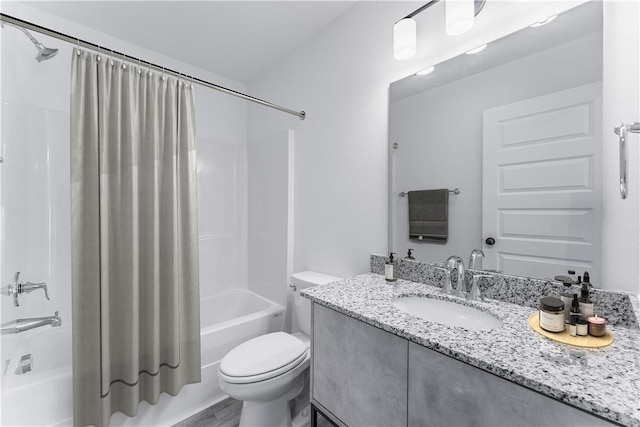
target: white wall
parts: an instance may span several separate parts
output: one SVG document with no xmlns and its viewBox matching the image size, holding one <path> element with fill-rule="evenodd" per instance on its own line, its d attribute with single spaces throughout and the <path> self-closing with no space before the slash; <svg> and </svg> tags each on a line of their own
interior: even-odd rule
<svg viewBox="0 0 640 427">
<path fill-rule="evenodd" d="M 288 132 L 284 131 L 271 135 L 264 135 L 248 150 L 249 182 L 249 213 L 248 234 L 250 267 L 249 272 L 249 287 L 254 291 L 286 307 L 286 299 L 282 289 L 287 280 L 287 265 L 285 261 L 287 254 L 288 222 L 289 218 L 288 209 L 289 196 L 288 191 L 289 182 L 288 159 L 289 153 Z"/>
<path fill-rule="evenodd" d="M 395 209 L 395 251 L 403 257 L 407 248 L 413 248 L 416 259 L 442 261 L 452 254 L 458 254 L 466 258 L 473 248 L 482 248 L 482 184 L 483 110 L 598 81 L 602 79 L 602 33 L 598 32 L 460 79 L 391 103 L 390 108 L 390 142 L 399 144 L 398 149 L 392 149 L 396 190 L 392 193 Z M 419 242 L 408 238 L 408 198 L 393 197 L 400 191 L 458 187 L 463 191 L 460 195 L 449 195 L 449 238 L 446 244 Z"/>
<path fill-rule="evenodd" d="M 393 60 L 392 45 L 392 27 L 395 22 L 425 2 L 359 2 L 294 53 L 276 64 L 250 85 L 250 92 L 256 96 L 296 109 L 304 109 L 309 117 L 301 122 L 297 118 L 252 105 L 249 111 L 249 150 L 265 135 L 271 135 L 289 128 L 296 129 L 295 156 L 295 249 L 294 270 L 310 269 L 341 276 L 348 276 L 369 271 L 369 253 L 387 253 L 387 195 L 388 87 L 391 82 L 432 64 L 440 62 L 488 41 L 493 40 L 581 2 L 488 2 L 471 32 L 459 37 L 444 37 L 444 18 L 442 1 L 419 16 L 419 54 L 412 60 L 401 62 Z M 272 165 L 277 168 L 284 166 L 282 162 Z"/>
<path fill-rule="evenodd" d="M 628 145 L 628 197 L 624 200 L 620 199 L 619 186 L 619 145 L 618 138 L 613 132 L 613 128 L 620 123 L 632 123 L 640 120 L 640 25 L 640 2 L 606 1 L 604 5 L 604 40 L 603 105 L 604 112 L 603 125 L 603 208 L 602 253 L 603 287 L 640 293 L 640 250 L 640 209 L 640 134 L 629 134 Z"/>
</svg>

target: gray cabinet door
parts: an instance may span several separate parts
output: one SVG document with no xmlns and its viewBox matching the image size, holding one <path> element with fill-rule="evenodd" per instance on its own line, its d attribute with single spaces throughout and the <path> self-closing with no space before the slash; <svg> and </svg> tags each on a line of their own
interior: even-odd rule
<svg viewBox="0 0 640 427">
<path fill-rule="evenodd" d="M 408 426 L 414 426 L 614 426 L 611 423 L 514 383 L 414 343 L 409 343 L 408 401 Z"/>
<path fill-rule="evenodd" d="M 381 426 L 407 426 L 407 367 L 408 341 L 377 328 L 320 305 L 313 303 L 312 368 L 312 399 L 322 410 L 346 425 L 351 427 L 364 426 L 370 427 Z"/>
</svg>

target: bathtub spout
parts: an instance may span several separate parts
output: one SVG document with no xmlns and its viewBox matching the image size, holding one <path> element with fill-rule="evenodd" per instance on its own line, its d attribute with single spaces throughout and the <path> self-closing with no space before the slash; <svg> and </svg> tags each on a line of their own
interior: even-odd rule
<svg viewBox="0 0 640 427">
<path fill-rule="evenodd" d="M 1 335 L 19 333 L 43 326 L 50 325 L 53 327 L 58 327 L 62 325 L 62 320 L 57 311 L 56 311 L 54 316 L 41 317 L 37 318 L 33 318 L 19 319 L 5 323 L 0 325 Z"/>
</svg>

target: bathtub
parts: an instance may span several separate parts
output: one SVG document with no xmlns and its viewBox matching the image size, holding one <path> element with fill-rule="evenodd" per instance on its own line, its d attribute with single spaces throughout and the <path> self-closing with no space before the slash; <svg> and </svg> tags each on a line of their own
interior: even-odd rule
<svg viewBox="0 0 640 427">
<path fill-rule="evenodd" d="M 219 389 L 217 372 L 220 359 L 235 346 L 251 338 L 267 333 L 281 331 L 284 325 L 284 308 L 248 290 L 238 289 L 201 299 L 201 339 L 202 383 L 186 385 L 177 396 L 172 397 L 165 393 L 161 395 L 158 404 L 152 405 L 142 401 L 136 417 L 128 417 L 119 412 L 111 417 L 111 426 L 170 426 L 210 406 L 227 396 Z M 10 357 L 12 361 L 2 369 L 2 425 L 21 426 L 55 426 L 72 425 L 71 326 L 63 326 L 56 328 L 45 327 L 19 334 L 3 336 L 3 362 Z M 31 372 L 20 375 L 15 374 L 21 355 L 32 354 L 34 367 Z"/>
</svg>

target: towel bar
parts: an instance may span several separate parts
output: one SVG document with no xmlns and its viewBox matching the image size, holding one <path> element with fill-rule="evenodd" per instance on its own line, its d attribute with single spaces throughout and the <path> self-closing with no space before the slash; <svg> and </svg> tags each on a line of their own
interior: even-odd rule
<svg viewBox="0 0 640 427">
<path fill-rule="evenodd" d="M 634 122 L 636 123 L 630 124 L 621 123 L 614 128 L 614 133 L 619 136 L 620 152 L 620 193 L 622 199 L 627 199 L 627 149 L 626 145 L 628 132 L 636 133 L 640 133 L 640 122 Z"/>
<path fill-rule="evenodd" d="M 454 188 L 453 190 L 449 190 L 448 189 L 449 193 L 453 193 L 457 195 L 461 193 L 460 192 L 459 188 Z M 400 198 L 401 197 L 405 197 L 407 196 L 407 192 L 403 192 L 405 191 L 399 193 Z"/>
</svg>

